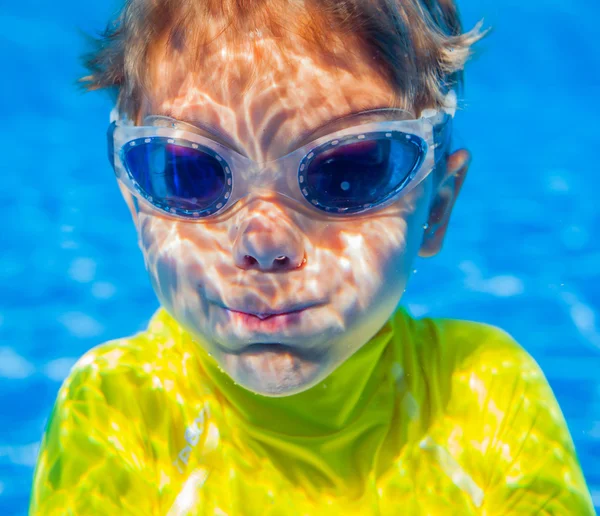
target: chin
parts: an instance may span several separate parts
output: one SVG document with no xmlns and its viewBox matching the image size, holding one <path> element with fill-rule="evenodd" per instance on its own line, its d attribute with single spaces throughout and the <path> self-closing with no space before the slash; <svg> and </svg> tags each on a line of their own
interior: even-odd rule
<svg viewBox="0 0 600 516">
<path fill-rule="evenodd" d="M 246 389 L 261 395 L 272 397 L 280 397 L 294 395 L 311 388 L 325 378 L 327 374 L 327 360 L 322 356 L 318 358 L 302 356 L 289 350 L 275 346 L 262 346 L 237 354 L 224 353 L 222 367 L 235 382 Z"/>
</svg>

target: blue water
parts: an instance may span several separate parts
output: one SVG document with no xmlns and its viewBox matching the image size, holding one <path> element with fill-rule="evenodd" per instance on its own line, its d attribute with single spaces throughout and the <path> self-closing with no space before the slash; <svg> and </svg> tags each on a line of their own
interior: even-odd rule
<svg viewBox="0 0 600 516">
<path fill-rule="evenodd" d="M 456 142 L 471 149 L 475 158 L 453 217 L 445 248 L 437 258 L 419 261 L 404 301 L 415 315 L 447 316 L 488 322 L 504 328 L 529 350 L 543 368 L 567 418 L 596 505 L 600 507 L 600 265 L 598 133 L 600 80 L 600 45 L 597 38 L 598 0 L 467 0 L 460 3 L 467 28 L 482 17 L 494 30 L 468 68 L 465 110 L 457 117 Z M 0 515 L 25 514 L 39 440 L 59 387 L 75 360 L 93 345 L 140 330 L 157 307 L 136 243 L 136 237 L 106 159 L 105 133 L 110 105 L 104 94 L 78 95 L 72 84 L 82 72 L 77 59 L 83 45 L 76 29 L 100 29 L 119 4 L 114 0 L 99 2 L 25 0 L 0 6 L 0 47 L 4 72 L 0 90 L 2 161 L 0 209 L 4 222 L 0 239 Z"/>
</svg>

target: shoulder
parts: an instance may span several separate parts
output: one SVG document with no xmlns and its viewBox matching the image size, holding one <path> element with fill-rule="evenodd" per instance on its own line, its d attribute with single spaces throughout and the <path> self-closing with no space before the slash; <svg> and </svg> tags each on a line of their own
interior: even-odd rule
<svg viewBox="0 0 600 516">
<path fill-rule="evenodd" d="M 440 355 L 447 365 L 450 387 L 454 397 L 462 398 L 467 402 L 474 403 L 483 410 L 491 410 L 504 415 L 517 416 L 512 424 L 522 423 L 526 427 L 532 424 L 535 415 L 544 412 L 557 423 L 564 421 L 552 390 L 541 367 L 530 353 L 506 331 L 493 325 L 470 321 L 442 319 L 435 322 L 439 337 Z"/>
<path fill-rule="evenodd" d="M 513 377 L 528 381 L 546 383 L 541 370 L 530 354 L 505 331 L 495 326 L 474 321 L 442 318 L 413 318 L 403 310 L 397 312 L 392 321 L 397 349 L 403 358 L 404 366 L 411 389 L 417 393 L 422 393 L 423 400 L 429 405 L 432 418 L 444 413 L 452 396 L 464 386 L 472 388 L 483 383 L 488 386 Z M 471 391 L 470 397 L 474 395 L 476 391 Z"/>
<path fill-rule="evenodd" d="M 60 389 L 43 437 L 35 470 L 30 508 L 30 514 L 124 514 L 153 514 L 155 475 L 150 462 L 154 459 L 148 448 L 148 429 L 152 420 L 168 408 L 161 389 L 156 388 L 153 366 L 155 356 L 167 355 L 165 339 L 154 338 L 151 328 L 131 337 L 111 341 L 89 350 L 75 365 Z M 89 492 L 98 492 L 99 496 L 90 497 Z M 137 504 L 140 511 L 129 510 Z M 164 383 L 164 374 L 157 377 Z"/>
<path fill-rule="evenodd" d="M 191 347 L 184 346 L 177 327 L 160 310 L 146 330 L 130 337 L 111 341 L 91 349 L 75 365 L 60 389 L 42 441 L 36 467 L 31 505 L 31 514 L 91 514 L 155 514 L 162 495 L 156 492 L 157 480 L 167 478 L 177 467 L 173 463 L 181 449 L 185 451 L 187 438 L 195 445 L 199 439 L 197 425 L 204 422 L 205 412 L 201 411 L 207 395 L 201 393 L 204 377 L 197 367 Z M 186 430 L 192 420 L 195 424 L 193 436 Z M 91 491 L 103 493 L 97 497 L 88 496 Z"/>
<path fill-rule="evenodd" d="M 427 323 L 437 336 L 438 354 L 446 361 L 447 391 L 440 417 L 428 432 L 427 441 L 449 451 L 474 482 L 481 487 L 486 486 L 484 506 L 494 514 L 502 514 L 502 507 L 513 506 L 528 514 L 539 513 L 542 507 L 546 514 L 568 514 L 568 507 L 578 507 L 577 514 L 592 514 L 590 498 L 568 427 L 556 398 L 542 370 L 536 361 L 510 334 L 495 326 L 475 322 L 454 320 L 435 320 Z"/>
<path fill-rule="evenodd" d="M 409 318 L 408 323 L 414 344 L 414 352 L 423 364 L 424 373 L 437 376 L 436 380 L 443 384 L 461 375 L 473 373 L 495 375 L 506 375 L 517 374 L 533 382 L 544 378 L 540 368 L 531 355 L 506 331 L 496 326 L 475 321 L 444 318 L 427 318 L 417 319 Z M 524 374 L 528 372 L 532 375 Z"/>
<path fill-rule="evenodd" d="M 439 389 L 446 392 L 444 412 L 454 411 L 457 416 L 461 413 L 467 418 L 479 412 L 493 413 L 498 423 L 510 416 L 513 427 L 522 423 L 526 428 L 535 422 L 538 427 L 546 416 L 559 426 L 563 426 L 563 418 L 551 388 L 540 366 L 527 350 L 508 333 L 499 327 L 479 322 L 451 319 L 424 319 L 413 321 L 418 329 L 421 350 L 417 352 L 427 358 L 428 363 L 424 369 L 435 380 Z"/>
<path fill-rule="evenodd" d="M 414 352 L 418 355 L 436 356 L 456 367 L 460 367 L 466 361 L 491 359 L 492 354 L 513 355 L 519 355 L 522 359 L 528 356 L 524 349 L 514 340 L 512 336 L 502 329 L 493 325 L 474 321 L 457 319 L 424 317 L 420 318 L 413 317 L 403 309 L 399 309 L 394 315 L 391 320 L 395 335 L 401 340 L 412 341 Z"/>
<path fill-rule="evenodd" d="M 498 430 L 510 428 L 511 439 L 522 440 L 531 433 L 549 432 L 568 443 L 570 437 L 562 413 L 551 388 L 542 370 L 536 361 L 509 333 L 493 325 L 465 320 L 428 318 L 418 319 L 408 318 L 402 324 L 409 328 L 405 333 L 412 345 L 403 350 L 404 369 L 408 388 L 419 403 L 427 407 L 427 425 L 454 423 L 461 420 L 461 433 L 471 435 L 474 440 L 486 441 L 486 436 L 494 427 Z"/>
<path fill-rule="evenodd" d="M 181 376 L 181 370 L 185 363 L 175 333 L 167 328 L 159 311 L 151 321 L 147 329 L 132 336 L 109 341 L 89 350 L 75 364 L 60 389 L 48 423 L 49 433 L 54 428 L 83 426 L 100 431 L 106 426 L 126 424 L 133 417 L 138 418 L 143 427 L 149 415 L 155 414 L 157 406 L 161 406 L 167 411 L 172 401 L 169 395 L 169 387 L 175 384 Z"/>
<path fill-rule="evenodd" d="M 139 387 L 156 376 L 173 369 L 169 364 L 177 361 L 183 352 L 178 345 L 177 336 L 168 325 L 168 321 L 160 309 L 151 320 L 147 329 L 134 335 L 109 341 L 99 345 L 89 350 L 76 362 L 64 384 L 62 390 L 76 388 L 80 386 L 94 383 L 103 384 L 113 378 L 120 378 L 123 383 L 123 387 Z"/>
<path fill-rule="evenodd" d="M 433 319 L 421 321 L 435 336 L 435 345 L 439 371 L 448 390 L 448 409 L 460 407 L 472 415 L 477 410 L 497 414 L 498 424 L 508 416 L 513 417 L 512 425 L 523 425 L 524 432 L 542 411 L 557 423 L 564 420 L 550 386 L 540 366 L 530 353 L 506 331 L 493 325 L 473 321 L 450 319 Z"/>
<path fill-rule="evenodd" d="M 530 354 L 507 331 L 492 325 L 478 322 L 462 320 L 438 319 L 435 323 L 439 340 L 440 352 L 445 358 L 453 364 L 453 374 L 460 374 L 464 372 L 474 372 L 496 374 L 511 374 L 517 371 L 521 374 L 526 370 L 538 374 L 542 373 L 539 366 Z M 532 381 L 536 380 L 531 376 Z"/>
</svg>

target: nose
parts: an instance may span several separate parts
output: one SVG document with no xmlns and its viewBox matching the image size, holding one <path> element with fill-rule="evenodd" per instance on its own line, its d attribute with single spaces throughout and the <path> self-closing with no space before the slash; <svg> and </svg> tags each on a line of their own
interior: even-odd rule
<svg viewBox="0 0 600 516">
<path fill-rule="evenodd" d="M 245 270 L 259 270 L 265 272 L 282 272 L 297 269 L 303 266 L 305 262 L 305 249 L 302 232 L 281 210 L 273 208 L 267 210 L 254 208 L 240 225 L 233 245 L 234 258 L 236 266 Z"/>
</svg>

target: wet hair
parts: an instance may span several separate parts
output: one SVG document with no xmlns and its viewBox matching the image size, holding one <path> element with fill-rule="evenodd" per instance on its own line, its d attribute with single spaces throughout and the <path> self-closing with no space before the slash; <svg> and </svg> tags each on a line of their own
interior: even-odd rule
<svg viewBox="0 0 600 516">
<path fill-rule="evenodd" d="M 121 113 L 135 119 L 141 107 L 142 99 L 152 91 L 151 76 L 147 71 L 158 49 L 167 56 L 185 57 L 190 69 L 202 66 L 203 55 L 210 46 L 222 44 L 219 38 L 224 37 L 233 42 L 240 42 L 255 30 L 280 42 L 291 34 L 302 39 L 318 52 L 331 55 L 332 42 L 352 38 L 362 42 L 376 67 L 389 79 L 401 104 L 414 107 L 415 111 L 428 107 L 440 108 L 449 87 L 460 91 L 463 81 L 463 68 L 471 53 L 471 46 L 485 35 L 480 22 L 469 32 L 463 33 L 458 10 L 453 0 L 127 0 L 122 9 L 101 34 L 88 37 L 93 50 L 82 57 L 89 74 L 78 81 L 86 91 L 102 89 L 108 90 Z"/>
</svg>

